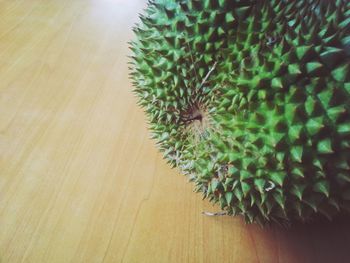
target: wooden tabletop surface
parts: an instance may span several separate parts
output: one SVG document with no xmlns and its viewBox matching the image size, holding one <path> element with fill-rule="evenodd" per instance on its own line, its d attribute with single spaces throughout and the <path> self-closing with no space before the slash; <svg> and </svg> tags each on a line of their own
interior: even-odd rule
<svg viewBox="0 0 350 263">
<path fill-rule="evenodd" d="M 263 229 L 255 225 L 247 225 L 238 217 L 209 217 L 202 215 L 201 211 L 218 211 L 213 206 L 192 191 L 192 185 L 174 169 L 170 169 L 156 149 L 154 142 L 150 139 L 144 114 L 136 105 L 128 75 L 127 62 L 129 52 L 127 42 L 133 38 L 131 28 L 138 20 L 138 14 L 147 4 L 142 0 L 0 0 L 0 263 L 31 262 L 35 263 L 50 262 L 176 262 L 291 262 L 350 262 L 350 226 L 348 218 L 339 219 L 332 223 L 319 223 L 307 226 L 298 225 L 286 230 L 275 227 Z"/>
</svg>

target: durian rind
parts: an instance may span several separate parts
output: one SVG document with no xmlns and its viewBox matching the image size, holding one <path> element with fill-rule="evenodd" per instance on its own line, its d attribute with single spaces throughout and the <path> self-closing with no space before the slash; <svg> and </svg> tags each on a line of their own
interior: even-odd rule
<svg viewBox="0 0 350 263">
<path fill-rule="evenodd" d="M 132 55 L 131 76 L 140 104 L 146 111 L 152 133 L 165 157 L 172 166 L 176 166 L 194 182 L 196 191 L 201 191 L 204 197 L 219 203 L 222 209 L 233 215 L 243 215 L 247 222 L 267 223 L 273 221 L 281 223 L 297 220 L 307 221 L 320 213 L 330 219 L 339 212 L 350 208 L 350 10 L 350 2 L 346 0 L 327 1 L 323 0 L 248 0 L 202 0 L 174 1 L 156 0 L 149 3 L 144 15 L 140 16 L 142 22 L 133 29 L 137 37 L 131 44 Z"/>
</svg>

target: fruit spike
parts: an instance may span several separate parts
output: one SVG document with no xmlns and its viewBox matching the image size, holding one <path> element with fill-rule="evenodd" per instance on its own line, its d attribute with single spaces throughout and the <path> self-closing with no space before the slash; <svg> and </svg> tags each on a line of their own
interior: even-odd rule
<svg viewBox="0 0 350 263">
<path fill-rule="evenodd" d="M 219 205 L 229 215 L 243 215 L 247 222 L 267 223 L 271 222 L 288 223 L 295 220 L 308 221 L 320 214 L 332 219 L 339 211 L 350 210 L 350 1 L 302 0 L 155 0 L 149 2 L 140 22 L 134 29 L 136 37 L 131 43 L 131 76 L 140 105 L 146 110 L 152 133 L 165 157 L 172 166 L 176 166 L 194 182 L 196 191 L 202 192 L 204 197 Z"/>
</svg>

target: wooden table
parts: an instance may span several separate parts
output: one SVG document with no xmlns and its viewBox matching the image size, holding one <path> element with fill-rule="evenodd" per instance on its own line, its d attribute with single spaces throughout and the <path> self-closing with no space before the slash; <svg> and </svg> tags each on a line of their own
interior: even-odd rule
<svg viewBox="0 0 350 263">
<path fill-rule="evenodd" d="M 289 230 L 276 228 L 262 229 L 255 225 L 245 225 L 241 218 L 202 216 L 201 211 L 216 211 L 216 208 L 201 199 L 201 195 L 192 193 L 192 185 L 175 170 L 171 170 L 162 158 L 149 136 L 144 114 L 136 105 L 128 78 L 127 59 L 129 52 L 126 42 L 133 37 L 131 29 L 146 3 L 142 0 L 0 0 L 0 241 L 0 263 L 29 262 L 242 262 L 350 262 L 350 226 L 348 218 L 339 219 L 334 223 L 320 223 L 310 226 L 296 226 Z"/>
</svg>

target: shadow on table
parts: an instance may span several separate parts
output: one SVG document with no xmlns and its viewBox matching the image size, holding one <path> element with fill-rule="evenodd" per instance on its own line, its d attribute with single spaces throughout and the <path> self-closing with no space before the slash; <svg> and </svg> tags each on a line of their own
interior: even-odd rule
<svg viewBox="0 0 350 263">
<path fill-rule="evenodd" d="M 336 263 L 350 262 L 350 215 L 340 215 L 331 222 L 327 221 L 319 220 L 309 224 L 294 224 L 290 229 L 282 229 L 277 227 L 273 227 L 274 235 L 279 246 L 279 254 L 288 253 L 295 253 L 294 258 L 300 262 L 321 263 L 325 262 Z"/>
</svg>

